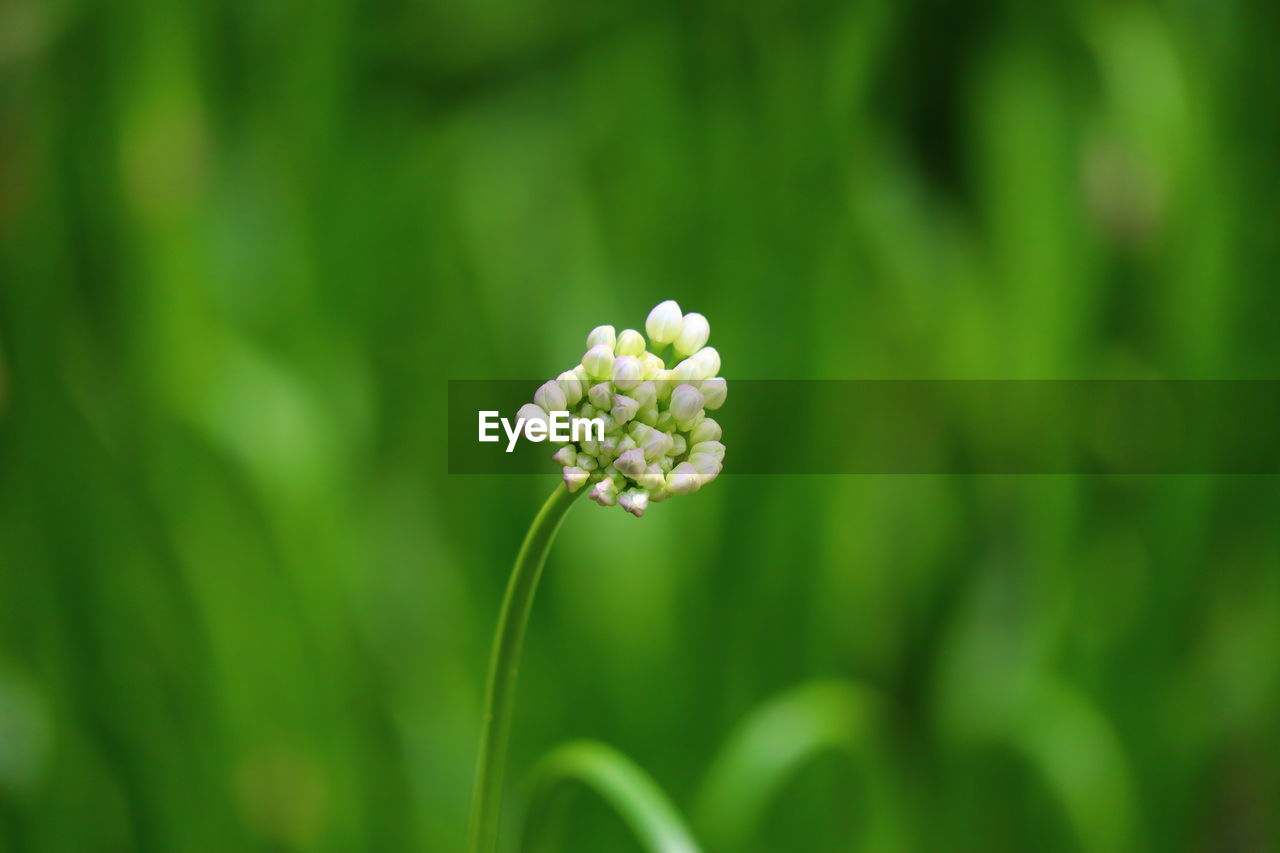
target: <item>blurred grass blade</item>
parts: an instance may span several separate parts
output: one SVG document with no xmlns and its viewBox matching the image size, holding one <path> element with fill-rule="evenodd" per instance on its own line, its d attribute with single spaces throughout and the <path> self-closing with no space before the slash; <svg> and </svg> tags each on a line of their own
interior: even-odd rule
<svg viewBox="0 0 1280 853">
<path fill-rule="evenodd" d="M 652 778 L 623 754 L 604 744 L 588 741 L 576 741 L 560 746 L 543 759 L 535 769 L 522 838 L 521 851 L 549 849 L 538 845 L 545 840 L 556 811 L 556 802 L 569 784 L 576 782 L 594 790 L 625 822 L 645 850 L 651 853 L 698 853 L 699 848 L 676 809 Z"/>
<path fill-rule="evenodd" d="M 1131 779 L 1124 753 L 1108 721 L 1076 690 L 1059 681 L 1050 681 L 1026 716 L 1026 724 L 1014 734 L 1017 744 L 1061 805 L 1077 834 L 1081 850 L 1087 853 L 1115 853 L 1142 849 L 1137 840 Z"/>
<path fill-rule="evenodd" d="M 765 815 L 768 806 L 809 761 L 826 752 L 837 750 L 876 767 L 866 774 L 873 826 L 866 828 L 874 849 L 893 849 L 896 823 L 892 810 L 893 797 L 884 795 L 890 769 L 877 759 L 883 706 L 875 692 L 844 681 L 818 681 L 797 686 L 771 699 L 754 711 L 731 735 L 710 768 L 697 801 L 694 823 L 713 850 L 731 851 L 743 848 Z"/>
</svg>

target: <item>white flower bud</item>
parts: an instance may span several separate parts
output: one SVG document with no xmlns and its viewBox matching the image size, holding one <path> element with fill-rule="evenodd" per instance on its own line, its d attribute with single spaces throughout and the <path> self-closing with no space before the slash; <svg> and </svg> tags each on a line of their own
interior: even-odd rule
<svg viewBox="0 0 1280 853">
<path fill-rule="evenodd" d="M 679 383 L 673 382 L 672 370 L 663 369 L 656 371 L 653 375 L 649 377 L 654 383 L 658 401 L 665 402 L 669 399 L 671 390 Z"/>
<path fill-rule="evenodd" d="M 700 487 L 714 480 L 723 468 L 720 461 L 711 457 L 700 454 L 694 454 L 687 460 L 687 464 L 691 465 L 698 474 Z"/>
<path fill-rule="evenodd" d="M 725 448 L 723 444 L 718 441 L 707 441 L 693 444 L 690 448 L 690 454 L 705 454 L 713 456 L 718 459 L 722 459 L 725 453 Z"/>
<path fill-rule="evenodd" d="M 643 336 L 637 331 L 632 329 L 626 329 L 618 335 L 615 350 L 616 355 L 629 355 L 639 357 L 646 351 L 646 343 Z"/>
<path fill-rule="evenodd" d="M 675 421 L 669 409 L 660 412 L 657 422 L 653 426 L 659 430 L 664 431 L 671 431 L 675 426 Z"/>
<path fill-rule="evenodd" d="M 672 437 L 667 433 L 652 428 L 644 437 L 637 440 L 647 460 L 655 460 L 669 453 L 673 447 Z"/>
<path fill-rule="evenodd" d="M 613 417 L 617 423 L 625 423 L 633 419 L 639 410 L 640 406 L 639 402 L 631 397 L 619 394 L 614 395 L 615 404 L 611 411 Z"/>
<path fill-rule="evenodd" d="M 562 372 L 556 379 L 564 395 L 568 407 L 574 407 L 582 400 L 586 387 L 582 379 L 572 371 Z"/>
<path fill-rule="evenodd" d="M 702 442 L 713 441 L 718 441 L 722 436 L 722 431 L 720 425 L 713 419 L 707 418 L 700 422 L 692 431 L 689 436 L 689 442 L 695 445 Z"/>
<path fill-rule="evenodd" d="M 612 506 L 616 504 L 618 494 L 616 485 L 610 478 L 606 478 L 597 483 L 589 495 L 590 499 L 597 502 L 600 506 Z"/>
<path fill-rule="evenodd" d="M 650 490 L 665 489 L 665 474 L 660 466 L 655 463 L 650 463 L 640 477 L 636 478 L 639 485 L 646 490 Z"/>
<path fill-rule="evenodd" d="M 629 395 L 638 402 L 641 408 L 645 408 L 656 404 L 657 398 L 657 393 L 653 381 L 646 381 L 641 383 L 632 390 Z"/>
<path fill-rule="evenodd" d="M 703 367 L 691 357 L 681 361 L 668 372 L 668 379 L 674 385 L 698 381 Z"/>
<path fill-rule="evenodd" d="M 571 445 L 566 445 L 558 450 L 552 457 L 553 460 L 563 467 L 571 467 L 577 465 L 577 453 Z"/>
<path fill-rule="evenodd" d="M 558 381 L 553 380 L 545 383 L 535 392 L 534 400 L 537 405 L 547 412 L 562 411 L 566 410 L 567 404 L 566 396 Z"/>
<path fill-rule="evenodd" d="M 689 356 L 699 351 L 707 342 L 710 332 L 709 323 L 704 316 L 695 312 L 683 316 L 682 330 L 674 342 L 674 348 L 677 353 L 683 356 Z"/>
<path fill-rule="evenodd" d="M 647 470 L 643 451 L 638 448 L 634 448 L 618 456 L 614 463 L 617 470 L 626 477 L 633 479 L 637 479 Z"/>
<path fill-rule="evenodd" d="M 638 385 L 643 377 L 644 370 L 639 360 L 635 356 L 625 355 L 616 358 L 612 365 L 612 380 L 617 389 L 623 391 L 629 391 Z"/>
<path fill-rule="evenodd" d="M 675 341 L 682 331 L 683 317 L 679 305 L 673 300 L 666 300 L 653 308 L 646 321 L 646 330 L 651 340 L 660 347 Z"/>
<path fill-rule="evenodd" d="M 718 351 L 713 347 L 707 346 L 699 350 L 692 358 L 698 361 L 703 365 L 705 369 L 702 375 L 697 378 L 701 379 L 708 379 L 718 375 L 721 367 L 721 360 Z"/>
<path fill-rule="evenodd" d="M 673 495 L 682 495 L 691 493 L 700 487 L 700 474 L 689 462 L 682 462 L 671 470 L 666 477 L 667 490 Z"/>
<path fill-rule="evenodd" d="M 597 409 L 588 402 L 584 402 L 578 413 L 579 417 L 590 419 L 596 417 L 599 412 Z"/>
<path fill-rule="evenodd" d="M 637 414 L 635 420 L 650 426 L 655 425 L 659 416 L 659 412 L 656 406 L 652 405 L 641 409 Z"/>
<path fill-rule="evenodd" d="M 599 467 L 598 463 L 594 457 L 584 454 L 579 454 L 577 461 L 578 466 L 589 472 L 594 471 Z"/>
<path fill-rule="evenodd" d="M 683 455 L 687 449 L 687 443 L 685 437 L 677 433 L 671 436 L 672 445 L 671 449 L 671 453 L 676 456 Z"/>
<path fill-rule="evenodd" d="M 645 371 L 644 378 L 649 379 L 655 378 L 659 372 L 665 370 L 665 363 L 662 358 L 651 352 L 644 352 L 639 356 Z"/>
<path fill-rule="evenodd" d="M 698 389 L 683 383 L 674 389 L 671 396 L 670 411 L 676 423 L 682 430 L 691 428 L 697 417 L 702 411 L 704 403 L 703 395 Z"/>
<path fill-rule="evenodd" d="M 587 337 L 586 346 L 588 350 L 599 345 L 607 346 L 612 356 L 616 342 L 615 328 L 611 325 L 603 325 L 595 328 Z"/>
<path fill-rule="evenodd" d="M 620 439 L 617 435 L 606 435 L 605 439 L 599 443 L 599 452 L 596 454 L 599 459 L 612 462 L 617 455 L 617 446 Z"/>
<path fill-rule="evenodd" d="M 595 409 L 602 411 L 607 411 L 611 409 L 613 405 L 613 390 L 610 382 L 604 382 L 591 386 L 588 392 L 588 397 L 591 404 Z"/>
<path fill-rule="evenodd" d="M 638 444 L 634 437 L 630 435 L 624 435 L 618 442 L 615 451 L 619 456 L 630 450 L 637 448 Z"/>
<path fill-rule="evenodd" d="M 705 408 L 709 410 L 718 410 L 724 403 L 727 396 L 727 381 L 721 377 L 714 377 L 701 382 L 700 389 L 704 396 Z"/>
<path fill-rule="evenodd" d="M 595 379 L 609 379 L 612 373 L 614 358 L 615 358 L 612 347 L 604 344 L 598 344 L 589 349 L 582 359 L 582 364 L 589 376 Z"/>
<path fill-rule="evenodd" d="M 645 490 L 634 489 L 623 493 L 618 500 L 619 505 L 638 518 L 642 516 L 647 508 L 649 501 L 649 495 Z"/>
<path fill-rule="evenodd" d="M 523 419 L 527 423 L 541 422 L 545 424 L 549 422 L 548 415 L 546 411 L 536 404 L 532 403 L 526 403 L 517 411 L 517 420 Z"/>
<path fill-rule="evenodd" d="M 572 493 L 578 491 L 590 478 L 590 473 L 579 467 L 566 467 L 563 472 L 563 479 L 568 489 Z"/>
</svg>

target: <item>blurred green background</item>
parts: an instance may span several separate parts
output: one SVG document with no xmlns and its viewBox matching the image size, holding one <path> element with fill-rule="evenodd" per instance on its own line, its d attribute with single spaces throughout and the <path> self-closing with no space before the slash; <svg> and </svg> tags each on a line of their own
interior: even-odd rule
<svg viewBox="0 0 1280 853">
<path fill-rule="evenodd" d="M 463 843 L 490 635 L 511 557 L 556 476 L 448 477 L 443 443 L 446 378 L 545 378 L 573 364 L 592 325 L 635 326 L 664 297 L 705 314 L 732 378 L 1276 378 L 1280 210 L 1280 5 L 1273 2 L 701 2 L 242 2 L 3 0 L 0 16 L 0 843 L 2 851 L 458 851 Z M 532 762 L 568 737 L 604 740 L 647 769 L 715 851 L 1267 851 L 1280 847 L 1280 488 L 1266 477 L 725 477 L 706 490 L 637 519 L 581 502 L 554 547 L 531 624 L 512 747 L 510 815 Z M 813 740 L 814 754 L 751 810 L 708 807 L 703 780 L 736 727 L 758 714 L 766 735 Z M 597 798 L 576 797 L 555 850 L 629 851 L 635 843 Z M 800 420 L 778 443 L 833 441 L 832 424 Z M 787 750 L 763 736 L 762 762 Z"/>
</svg>

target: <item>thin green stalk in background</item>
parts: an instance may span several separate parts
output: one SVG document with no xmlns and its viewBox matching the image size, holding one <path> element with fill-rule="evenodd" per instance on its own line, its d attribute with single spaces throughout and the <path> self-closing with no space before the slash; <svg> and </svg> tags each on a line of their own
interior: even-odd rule
<svg viewBox="0 0 1280 853">
<path fill-rule="evenodd" d="M 577 496 L 586 490 L 572 493 L 561 483 L 548 499 L 533 521 L 515 561 L 500 613 L 490 662 L 481 740 L 468 838 L 468 850 L 472 853 L 492 853 L 496 847 L 500 819 L 503 773 L 519 663 L 529 614 L 548 551 L 563 518 Z"/>
</svg>

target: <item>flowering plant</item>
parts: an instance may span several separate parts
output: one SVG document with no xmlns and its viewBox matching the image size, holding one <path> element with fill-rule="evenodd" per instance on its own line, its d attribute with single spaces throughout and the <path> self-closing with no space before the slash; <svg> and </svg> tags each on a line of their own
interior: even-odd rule
<svg viewBox="0 0 1280 853">
<path fill-rule="evenodd" d="M 645 324 L 650 341 L 633 328 L 617 333 L 612 325 L 597 326 L 586 338 L 586 350 L 579 364 L 538 388 L 533 401 L 522 406 L 517 416 L 525 421 L 547 421 L 556 411 L 598 423 L 600 430 L 579 441 L 566 443 L 552 456 L 562 467 L 565 486 L 572 493 L 591 484 L 590 498 L 603 506 L 618 505 L 640 518 L 650 504 L 698 490 L 721 472 L 724 454 L 720 425 L 705 412 L 720 408 L 727 396 L 727 381 L 719 376 L 720 356 L 716 349 L 706 345 L 711 330 L 707 319 L 699 313 L 682 314 L 678 303 L 668 299 L 652 309 Z M 669 351 L 676 364 L 670 369 L 660 353 Z"/>
<path fill-rule="evenodd" d="M 675 300 L 657 304 L 645 321 L 649 340 L 631 328 L 617 334 L 613 326 L 599 326 L 588 335 L 581 363 L 538 388 L 531 403 L 522 406 L 517 420 L 550 422 L 553 414 L 564 413 L 592 421 L 598 429 L 575 441 L 564 442 L 553 458 L 562 466 L 563 480 L 535 518 L 517 555 L 499 616 L 491 658 L 469 836 L 470 853 L 492 853 L 497 844 L 506 745 L 513 710 L 516 675 L 529 612 L 549 547 L 570 504 L 590 486 L 590 498 L 603 506 L 619 505 L 639 518 L 652 503 L 695 491 L 719 475 L 724 455 L 720 425 L 705 414 L 722 406 L 728 393 L 718 352 L 707 344 L 710 324 L 700 313 L 683 314 Z"/>
</svg>

